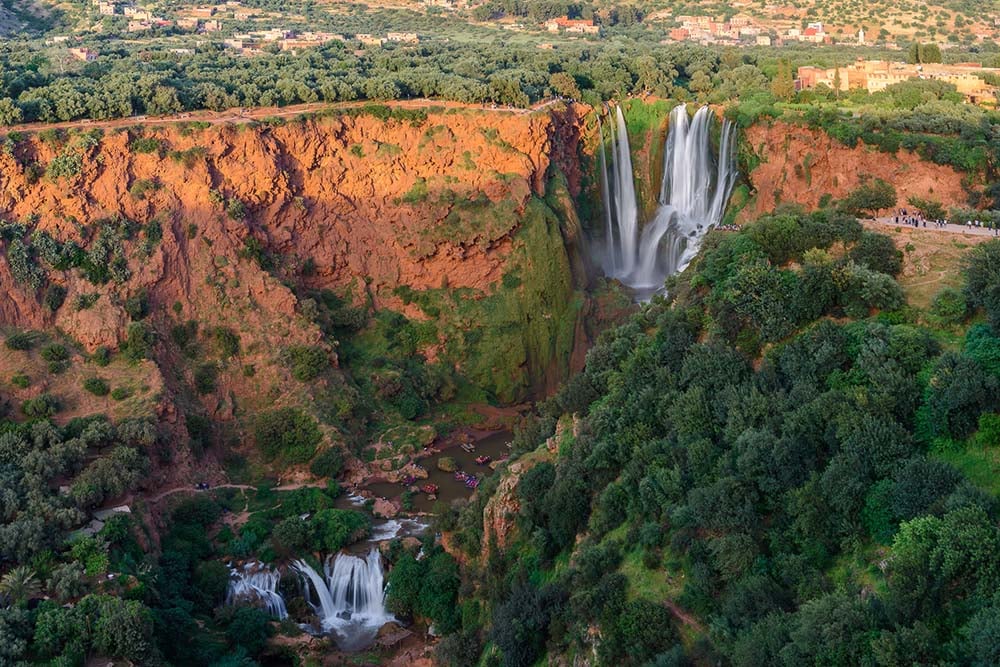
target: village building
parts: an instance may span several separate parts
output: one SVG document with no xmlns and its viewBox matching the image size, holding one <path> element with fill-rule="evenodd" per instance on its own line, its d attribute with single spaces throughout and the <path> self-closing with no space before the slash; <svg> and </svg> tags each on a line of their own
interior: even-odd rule
<svg viewBox="0 0 1000 667">
<path fill-rule="evenodd" d="M 91 62 L 97 60 L 99 53 L 86 47 L 73 47 L 68 50 L 70 55 L 75 59 L 86 62 Z"/>
<path fill-rule="evenodd" d="M 594 24 L 592 20 L 580 19 L 570 19 L 564 16 L 552 19 L 548 21 L 544 24 L 546 29 L 550 32 L 555 33 L 562 31 L 569 33 L 592 34 L 599 34 L 600 30 L 600 26 Z"/>
<path fill-rule="evenodd" d="M 955 85 L 957 92 L 963 95 L 968 103 L 995 106 L 997 88 L 987 83 L 982 75 L 989 73 L 998 74 L 1000 69 L 983 67 L 976 63 L 940 64 L 913 64 L 885 61 L 868 61 L 860 58 L 852 64 L 837 68 L 824 68 L 812 66 L 799 67 L 797 71 L 796 86 L 799 90 L 811 89 L 821 85 L 844 92 L 857 89 L 863 89 L 870 93 L 880 92 L 893 85 L 912 79 L 940 80 Z"/>
<path fill-rule="evenodd" d="M 419 43 L 419 38 L 416 33 L 408 32 L 388 32 L 386 37 L 388 41 L 406 43 Z"/>
</svg>

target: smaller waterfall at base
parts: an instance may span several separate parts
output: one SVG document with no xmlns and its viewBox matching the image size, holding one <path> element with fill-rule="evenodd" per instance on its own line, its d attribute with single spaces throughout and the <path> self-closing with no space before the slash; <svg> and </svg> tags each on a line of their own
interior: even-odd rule
<svg viewBox="0 0 1000 667">
<path fill-rule="evenodd" d="M 310 583 L 318 599 L 313 604 L 324 630 L 334 632 L 341 650 L 358 650 L 369 646 L 380 627 L 386 623 L 396 619 L 385 610 L 385 587 L 380 552 L 374 546 L 365 558 L 343 553 L 328 557 L 324 565 L 324 575 L 320 574 L 306 562 L 297 559 L 292 564 Z"/>
<path fill-rule="evenodd" d="M 260 606 L 272 616 L 280 620 L 284 620 L 288 616 L 284 600 L 277 590 L 281 576 L 279 572 L 255 562 L 245 564 L 241 569 L 231 569 L 230 579 L 225 601 L 227 605 L 246 603 Z"/>
<path fill-rule="evenodd" d="M 710 228 L 720 223 L 737 177 L 735 162 L 735 126 L 723 119 L 718 154 L 714 156 L 710 135 L 713 114 L 709 107 L 701 107 L 691 118 L 683 104 L 671 110 L 664 154 L 663 177 L 659 193 L 657 209 L 652 219 L 638 232 L 636 199 L 626 124 L 620 107 L 616 108 L 617 133 L 613 124 L 610 131 L 611 165 L 607 165 L 602 126 L 600 162 L 602 172 L 601 185 L 605 205 L 606 227 L 605 251 L 602 262 L 606 274 L 620 280 L 634 290 L 641 300 L 662 289 L 666 277 L 684 270 L 698 252 L 703 237 Z"/>
</svg>

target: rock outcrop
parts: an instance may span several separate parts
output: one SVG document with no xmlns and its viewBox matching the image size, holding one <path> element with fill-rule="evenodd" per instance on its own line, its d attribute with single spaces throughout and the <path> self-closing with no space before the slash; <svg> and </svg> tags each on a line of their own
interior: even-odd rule
<svg viewBox="0 0 1000 667">
<path fill-rule="evenodd" d="M 144 291 L 152 313 L 148 321 L 159 334 L 157 361 L 180 368 L 184 360 L 168 342 L 175 327 L 194 321 L 203 338 L 219 327 L 233 328 L 240 338 L 240 359 L 221 365 L 216 391 L 204 402 L 218 420 L 297 398 L 287 370 L 277 359 L 279 350 L 295 345 L 323 345 L 332 365 L 337 366 L 337 351 L 316 323 L 315 306 L 298 296 L 309 290 L 331 289 L 349 302 L 378 309 L 391 308 L 420 321 L 433 317 L 411 300 L 412 294 L 448 290 L 475 304 L 507 285 L 532 293 L 531 303 L 547 312 L 510 312 L 501 327 L 531 326 L 533 348 L 506 355 L 523 376 L 505 395 L 519 398 L 534 385 L 540 391 L 551 382 L 552 368 L 567 369 L 572 349 L 555 349 L 557 327 L 575 331 L 574 285 L 560 225 L 543 201 L 553 172 L 563 172 L 571 195 L 579 192 L 580 172 L 574 139 L 581 131 L 580 108 L 569 106 L 532 113 L 491 112 L 450 107 L 398 113 L 387 107 L 357 108 L 280 123 L 207 126 L 185 123 L 92 131 L 82 124 L 78 130 L 9 136 L 0 157 L 0 220 L 23 223 L 26 235 L 11 227 L 0 239 L 0 324 L 22 328 L 61 330 L 88 351 L 122 345 L 131 322 L 126 300 Z M 113 272 L 96 281 L 82 269 L 52 265 L 36 240 L 41 232 L 60 243 L 72 242 Z M 456 332 L 484 325 L 468 307 L 422 351 L 433 359 Z M 22 243 L 47 275 L 32 285 L 9 258 L 12 243 Z M 52 312 L 41 303 L 46 283 L 66 289 L 65 305 Z M 524 272 L 548 270 L 547 280 L 525 280 Z M 518 235 L 529 220 L 538 229 L 522 241 Z M 165 373 L 168 388 L 181 380 L 178 371 Z M 542 263 L 532 252 L 563 253 Z"/>
<path fill-rule="evenodd" d="M 776 205 L 785 202 L 799 203 L 809 209 L 817 207 L 825 196 L 831 197 L 834 202 L 844 197 L 858 186 L 864 177 L 880 178 L 896 186 L 900 206 L 906 206 L 907 199 L 914 196 L 939 201 L 947 207 L 967 204 L 967 193 L 963 184 L 963 174 L 950 167 L 927 162 L 911 151 L 901 149 L 892 155 L 862 143 L 851 149 L 824 132 L 800 125 L 783 122 L 757 124 L 743 131 L 742 139 L 760 160 L 748 177 L 757 193 L 755 204 L 743 210 L 741 217 L 747 221 L 774 209 Z"/>
</svg>

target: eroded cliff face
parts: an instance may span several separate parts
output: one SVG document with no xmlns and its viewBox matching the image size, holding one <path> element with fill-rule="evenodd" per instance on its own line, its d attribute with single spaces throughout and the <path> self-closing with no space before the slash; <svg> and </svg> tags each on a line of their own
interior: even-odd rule
<svg viewBox="0 0 1000 667">
<path fill-rule="evenodd" d="M 755 202 L 742 211 L 740 217 L 745 221 L 752 220 L 783 202 L 794 202 L 811 209 L 817 207 L 826 194 L 835 202 L 850 193 L 865 177 L 880 178 L 896 186 L 900 206 L 905 206 L 909 197 L 917 197 L 939 201 L 947 207 L 967 205 L 968 196 L 963 184 L 963 175 L 953 168 L 924 161 L 916 154 L 902 149 L 892 155 L 863 144 L 850 148 L 821 131 L 786 122 L 759 123 L 743 131 L 742 140 L 760 161 L 747 176 L 757 194 Z"/>
<path fill-rule="evenodd" d="M 173 328 L 193 320 L 203 334 L 225 326 L 239 333 L 241 348 L 238 359 L 220 360 L 217 390 L 201 400 L 216 419 L 230 419 L 240 411 L 300 400 L 305 392 L 278 359 L 280 351 L 294 345 L 320 345 L 336 367 L 336 342 L 324 335 L 301 296 L 305 290 L 331 289 L 352 303 L 375 310 L 392 308 L 417 321 L 449 320 L 421 350 L 432 359 L 462 338 L 455 364 L 477 344 L 476 327 L 523 328 L 525 347 L 493 350 L 498 360 L 482 362 L 476 372 L 485 378 L 508 353 L 522 375 L 502 398 L 518 398 L 564 374 L 572 356 L 581 308 L 570 267 L 577 222 L 561 218 L 549 204 L 579 193 L 580 172 L 575 151 L 582 110 L 573 107 L 523 113 L 428 108 L 428 113 L 390 116 L 371 109 L 306 118 L 286 123 L 212 126 L 166 125 L 87 134 L 87 126 L 59 137 L 13 136 L 0 156 L 0 218 L 10 223 L 0 241 L 0 324 L 21 328 L 61 330 L 91 353 L 100 346 L 120 347 L 132 322 L 125 301 L 145 289 L 158 339 L 155 352 L 169 388 L 191 383 L 191 370 L 170 340 Z M 41 233 L 61 244 L 73 242 L 87 258 L 112 269 L 104 282 L 74 261 L 70 269 L 46 257 Z M 52 284 L 66 288 L 66 302 L 53 313 L 42 304 L 45 289 Z M 475 307 L 478 302 L 507 304 L 502 323 L 493 323 Z M 16 259 L 23 248 L 45 276 L 27 280 Z M 415 294 L 453 299 L 452 308 L 430 307 Z M 561 191 L 550 193 L 553 176 L 558 173 Z M 534 309 L 513 307 L 520 297 Z"/>
</svg>

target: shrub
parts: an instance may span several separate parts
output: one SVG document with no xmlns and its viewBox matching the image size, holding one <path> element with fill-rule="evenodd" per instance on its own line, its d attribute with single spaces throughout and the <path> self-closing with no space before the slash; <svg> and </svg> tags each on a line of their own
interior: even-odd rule
<svg viewBox="0 0 1000 667">
<path fill-rule="evenodd" d="M 288 348 L 282 353 L 282 360 L 290 369 L 293 377 L 302 382 L 307 382 L 316 378 L 328 368 L 330 364 L 326 351 L 322 348 L 317 346 L 293 346 Z"/>
<path fill-rule="evenodd" d="M 339 476 L 343 468 L 343 454 L 338 448 L 332 447 L 321 452 L 312 463 L 310 467 L 312 474 L 318 477 L 328 477 L 335 478 Z"/>
<path fill-rule="evenodd" d="M 51 312 L 57 311 L 64 303 L 67 291 L 66 288 L 60 285 L 50 285 L 46 290 L 43 298 L 43 302 L 46 308 Z"/>
<path fill-rule="evenodd" d="M 64 150 L 50 162 L 46 170 L 46 174 L 49 178 L 54 180 L 63 177 L 69 177 L 77 175 L 82 171 L 82 158 L 78 153 L 68 150 Z"/>
<path fill-rule="evenodd" d="M 238 221 L 245 220 L 248 214 L 247 208 L 243 201 L 234 198 L 234 199 L 230 201 L 226 209 L 227 215 L 232 219 Z"/>
<path fill-rule="evenodd" d="M 96 293 L 91 293 L 89 294 L 80 294 L 75 297 L 74 302 L 74 306 L 75 310 L 80 311 L 91 308 L 100 298 L 100 294 Z"/>
<path fill-rule="evenodd" d="M 110 390 L 108 383 L 104 379 L 97 377 L 91 377 L 84 380 L 83 384 L 83 388 L 95 396 L 105 396 L 109 394 Z"/>
<path fill-rule="evenodd" d="M 132 197 L 140 200 L 145 199 L 146 194 L 161 188 L 160 184 L 154 179 L 138 179 L 129 187 L 129 192 Z"/>
<path fill-rule="evenodd" d="M 159 152 L 161 148 L 161 144 L 160 140 L 154 137 L 138 137 L 131 142 L 130 147 L 134 152 L 141 153 L 154 153 Z"/>
<path fill-rule="evenodd" d="M 240 338 L 238 334 L 230 328 L 220 326 L 215 329 L 214 333 L 216 342 L 221 356 L 225 359 L 238 355 L 240 352 Z"/>
<path fill-rule="evenodd" d="M 262 413 L 257 419 L 255 427 L 255 437 L 258 446 L 270 461 L 280 456 L 287 463 L 303 463 L 313 457 L 316 448 L 322 437 L 319 427 L 314 419 L 300 410 L 293 408 L 283 408 Z"/>
<path fill-rule="evenodd" d="M 11 379 L 11 384 L 19 388 L 27 388 L 30 384 L 30 378 L 26 374 L 22 373 L 18 373 L 13 375 Z"/>
<path fill-rule="evenodd" d="M 369 518 L 363 514 L 352 510 L 328 509 L 319 510 L 310 521 L 310 525 L 313 531 L 313 546 L 318 550 L 323 550 L 329 553 L 334 553 L 365 535 L 369 527 Z"/>
<path fill-rule="evenodd" d="M 22 404 L 21 408 L 22 412 L 26 417 L 33 418 L 45 418 L 53 415 L 58 412 L 59 406 L 58 401 L 48 394 L 43 394 L 35 398 L 26 400 Z"/>
<path fill-rule="evenodd" d="M 231 646 L 244 648 L 250 656 L 255 656 L 265 649 L 268 639 L 273 631 L 270 624 L 270 619 L 266 612 L 254 607 L 240 607 L 235 612 L 232 620 L 226 630 L 226 636 Z"/>
<path fill-rule="evenodd" d="M 50 362 L 59 362 L 66 361 L 69 357 L 69 352 L 65 345 L 53 343 L 43 347 L 40 354 L 43 359 Z"/>
<path fill-rule="evenodd" d="M 216 381 L 218 373 L 218 368 L 214 362 L 200 364 L 195 370 L 194 375 L 195 388 L 197 392 L 202 395 L 214 392 L 216 388 Z"/>
<path fill-rule="evenodd" d="M 893 208 L 897 202 L 897 194 L 893 185 L 881 179 L 875 178 L 860 185 L 845 198 L 842 203 L 844 209 L 849 212 L 859 214 L 866 212 L 871 213 L 876 213 L 882 210 Z"/>
<path fill-rule="evenodd" d="M 152 351 L 152 347 L 154 342 L 154 334 L 151 328 L 140 322 L 133 322 L 128 326 L 126 340 L 122 346 L 122 351 L 128 360 L 135 362 L 148 358 Z"/>
<path fill-rule="evenodd" d="M 93 362 L 100 367 L 106 367 L 111 362 L 111 351 L 105 346 L 99 346 L 95 351 L 92 357 Z"/>
<path fill-rule="evenodd" d="M 959 289 L 951 287 L 945 287 L 936 294 L 930 308 L 931 315 L 940 323 L 946 325 L 958 325 L 966 318 L 968 307 L 964 293 Z"/>
<path fill-rule="evenodd" d="M 6 345 L 9 349 L 23 351 L 32 349 L 35 342 L 35 336 L 28 332 L 19 332 L 8 337 L 5 342 Z"/>
<path fill-rule="evenodd" d="M 137 321 L 145 318 L 148 314 L 148 298 L 146 290 L 144 288 L 126 299 L 124 306 L 126 312 L 132 320 Z"/>
<path fill-rule="evenodd" d="M 131 397 L 132 393 L 131 389 L 126 387 L 120 386 L 112 390 L 110 395 L 113 399 L 117 401 L 121 401 Z"/>
<path fill-rule="evenodd" d="M 881 234 L 864 232 L 850 253 L 851 259 L 873 270 L 893 276 L 897 276 L 902 269 L 902 252 L 897 250 L 891 238 Z"/>
</svg>

